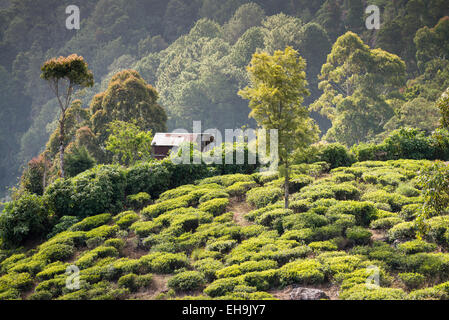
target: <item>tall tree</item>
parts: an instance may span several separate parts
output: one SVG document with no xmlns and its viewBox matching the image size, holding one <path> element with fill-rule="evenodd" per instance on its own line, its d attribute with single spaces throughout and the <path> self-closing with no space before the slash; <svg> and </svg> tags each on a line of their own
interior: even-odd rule
<svg viewBox="0 0 449 320">
<path fill-rule="evenodd" d="M 98 94 L 93 98 L 90 106 L 91 118 L 91 129 L 96 136 L 100 145 L 104 146 L 109 134 L 109 124 L 116 120 L 128 122 L 136 121 L 141 130 L 156 132 L 166 131 L 166 126 L 167 116 L 164 109 L 157 102 L 159 97 L 158 93 L 154 87 L 149 84 L 134 70 L 124 70 L 114 75 L 109 83 L 108 88 L 103 92 Z"/>
<path fill-rule="evenodd" d="M 307 108 L 302 105 L 304 98 L 310 94 L 307 88 L 306 73 L 305 75 L 306 62 L 293 48 L 287 47 L 284 51 L 276 50 L 272 56 L 265 52 L 255 53 L 247 69 L 251 84 L 239 92 L 239 95 L 250 101 L 249 106 L 252 110 L 249 116 L 255 119 L 260 126 L 266 129 L 277 129 L 279 141 L 279 159 L 281 166 L 281 172 L 285 179 L 284 187 L 285 191 L 285 209 L 289 204 L 289 184 L 290 158 L 294 150 L 304 148 L 317 137 L 317 127 L 309 115 Z"/>
<path fill-rule="evenodd" d="M 88 65 L 81 56 L 74 54 L 67 57 L 54 58 L 45 62 L 41 69 L 42 72 L 41 77 L 48 82 L 56 97 L 60 108 L 61 114 L 59 122 L 60 166 L 60 176 L 64 179 L 64 168 L 65 132 L 66 112 L 71 104 L 71 100 L 75 89 L 78 87 L 92 87 L 94 82 L 92 72 L 88 69 Z"/>
<path fill-rule="evenodd" d="M 393 110 L 386 101 L 388 94 L 393 91 L 398 89 L 405 84 L 405 64 L 398 56 L 379 49 L 370 49 L 354 32 L 347 32 L 346 34 L 338 38 L 327 58 L 327 62 L 322 67 L 319 87 L 324 93 L 311 106 L 311 110 L 318 111 L 332 121 L 332 126 L 326 134 L 326 139 L 343 143 L 349 146 L 355 143 L 368 140 L 382 131 L 385 124 L 393 115 Z"/>
</svg>

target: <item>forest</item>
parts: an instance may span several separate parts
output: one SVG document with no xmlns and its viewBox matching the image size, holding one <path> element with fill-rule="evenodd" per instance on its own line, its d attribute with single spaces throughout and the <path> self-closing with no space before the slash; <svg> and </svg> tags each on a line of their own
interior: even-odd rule
<svg viewBox="0 0 449 320">
<path fill-rule="evenodd" d="M 0 300 L 13 299 L 47 300 L 202 299 L 294 299 L 293 289 L 299 286 L 320 291 L 320 298 L 348 300 L 449 300 L 449 2 L 445 0 L 86 0 L 79 3 L 80 30 L 66 28 L 67 9 L 72 0 L 0 0 L 0 153 Z M 200 120 L 203 128 L 230 129 L 279 129 L 279 171 L 268 171 L 261 158 L 254 163 L 218 163 L 174 164 L 170 159 L 154 160 L 151 150 L 154 134 L 181 129 L 192 131 L 192 122 Z M 211 152 L 219 159 L 236 159 L 240 149 L 248 160 L 257 147 L 246 141 L 217 145 Z M 379 8 L 380 28 L 368 29 L 369 5 Z M 74 266 L 80 273 L 77 289 L 66 286 L 67 271 Z M 374 267 L 378 283 L 366 286 Z M 199 151 L 188 144 L 189 156 L 196 157 Z"/>
</svg>

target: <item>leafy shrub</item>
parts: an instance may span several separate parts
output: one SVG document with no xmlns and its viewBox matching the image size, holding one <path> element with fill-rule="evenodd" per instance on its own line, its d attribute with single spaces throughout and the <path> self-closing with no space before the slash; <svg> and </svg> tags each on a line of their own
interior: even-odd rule
<svg viewBox="0 0 449 320">
<path fill-rule="evenodd" d="M 177 269 L 189 266 L 188 260 L 185 254 L 181 253 L 171 253 L 155 252 L 147 255 L 143 256 L 139 259 L 141 265 L 148 269 L 151 272 L 167 274 L 172 273 Z"/>
<path fill-rule="evenodd" d="M 425 235 L 426 239 L 430 241 L 435 242 L 441 244 L 448 244 L 446 234 L 449 229 L 449 216 L 437 216 L 427 220 L 427 229 Z"/>
<path fill-rule="evenodd" d="M 277 201 L 282 197 L 283 193 L 280 188 L 272 187 L 257 187 L 259 188 L 254 188 L 248 191 L 246 197 L 247 203 L 257 208 L 261 208 Z"/>
<path fill-rule="evenodd" d="M 204 274 L 206 280 L 211 281 L 213 280 L 217 277 L 215 276 L 217 271 L 223 268 L 223 264 L 221 262 L 216 260 L 212 258 L 206 258 L 197 261 L 193 264 L 194 268 Z"/>
<path fill-rule="evenodd" d="M 49 245 L 43 248 L 36 254 L 35 258 L 38 259 L 45 261 L 51 262 L 58 261 L 63 261 L 71 257 L 74 253 L 74 247 L 70 245 L 62 244 L 52 244 L 54 245 Z"/>
<path fill-rule="evenodd" d="M 296 283 L 294 284 L 309 285 L 318 284 L 322 283 L 325 279 L 325 275 L 321 270 L 321 264 L 317 261 L 313 259 L 309 259 L 307 260 L 299 260 L 292 262 L 288 263 L 280 268 L 280 280 L 282 284 L 286 285 Z"/>
<path fill-rule="evenodd" d="M 120 217 L 116 223 L 121 229 L 127 229 L 135 222 L 139 220 L 139 215 L 133 212 L 132 212 Z"/>
<path fill-rule="evenodd" d="M 368 202 L 346 201 L 341 201 L 328 209 L 327 215 L 338 214 L 350 214 L 355 216 L 357 223 L 361 225 L 365 226 L 369 225 L 370 221 L 374 219 L 376 214 L 376 209 L 373 204 Z"/>
<path fill-rule="evenodd" d="M 416 228 L 414 222 L 405 222 L 397 224 L 390 229 L 388 233 L 390 240 L 409 240 L 415 238 L 416 232 Z"/>
<path fill-rule="evenodd" d="M 145 237 L 149 235 L 153 232 L 158 229 L 158 226 L 152 221 L 137 221 L 130 226 L 130 229 L 134 231 L 139 237 Z"/>
<path fill-rule="evenodd" d="M 289 209 L 293 210 L 296 213 L 300 213 L 308 211 L 312 206 L 312 202 L 309 201 L 311 200 L 306 199 L 303 199 L 299 200 L 291 201 L 289 204 Z"/>
<path fill-rule="evenodd" d="M 141 213 L 146 217 L 150 219 L 155 218 L 164 213 L 168 211 L 180 208 L 189 206 L 189 199 L 190 199 L 188 195 L 187 195 L 173 199 L 168 200 L 154 204 L 148 206 L 143 209 Z"/>
<path fill-rule="evenodd" d="M 419 190 L 407 184 L 400 184 L 396 190 L 397 193 L 407 197 L 414 197 L 419 196 L 420 193 Z"/>
<path fill-rule="evenodd" d="M 361 199 L 364 201 L 371 201 L 377 203 L 384 203 L 390 205 L 392 210 L 395 212 L 399 212 L 403 206 L 411 203 L 414 201 L 406 197 L 393 193 L 389 193 L 384 190 L 376 190 L 378 191 L 369 192 L 363 195 Z"/>
<path fill-rule="evenodd" d="M 233 291 L 236 286 L 243 284 L 243 280 L 242 279 L 237 277 L 232 277 L 234 278 L 225 278 L 216 280 L 204 289 L 204 293 L 211 297 L 214 297 L 223 296 L 228 293 Z"/>
<path fill-rule="evenodd" d="M 79 174 L 85 171 L 90 169 L 96 165 L 96 161 L 89 153 L 87 149 L 83 146 L 79 148 L 75 146 L 70 151 L 65 154 L 64 165 L 65 172 L 66 172 L 68 177 L 74 177 Z"/>
<path fill-rule="evenodd" d="M 240 181 L 242 182 L 237 182 L 226 188 L 225 191 L 227 193 L 231 196 L 235 196 L 239 197 L 245 195 L 247 191 L 256 186 L 258 185 L 254 182 L 244 181 Z"/>
<path fill-rule="evenodd" d="M 19 246 L 28 240 L 39 238 L 45 235 L 49 229 L 49 217 L 42 198 L 36 195 L 25 192 L 20 198 L 14 201 L 7 203 L 2 214 L 0 214 L 0 238 L 3 245 L 11 247 Z"/>
<path fill-rule="evenodd" d="M 346 231 L 346 237 L 353 243 L 359 245 L 364 245 L 369 243 L 372 235 L 370 231 L 369 230 L 362 227 L 356 226 L 354 227 L 348 228 Z"/>
<path fill-rule="evenodd" d="M 260 224 L 264 226 L 271 226 L 274 221 L 279 218 L 290 215 L 294 212 L 288 209 L 284 209 L 278 208 L 280 209 L 276 209 L 265 212 L 256 218 L 256 223 Z"/>
<path fill-rule="evenodd" d="M 80 222 L 78 218 L 74 216 L 64 216 L 62 217 L 61 217 L 58 223 L 53 227 L 51 232 L 47 235 L 48 240 L 49 239 L 58 234 L 69 229 L 72 226 L 78 222 Z"/>
<path fill-rule="evenodd" d="M 48 202 L 50 208 L 54 211 L 57 216 L 69 215 L 81 217 L 86 217 L 96 215 L 105 212 L 117 213 L 123 209 L 125 193 L 126 181 L 125 173 L 119 166 L 109 166 L 101 165 L 82 173 L 73 178 L 64 180 L 58 179 L 46 189 L 44 195 Z"/>
<path fill-rule="evenodd" d="M 401 218 L 397 217 L 385 217 L 387 218 L 383 218 L 375 220 L 370 223 L 370 227 L 373 229 L 379 229 L 386 230 L 392 228 L 393 226 L 398 224 L 404 222 Z"/>
<path fill-rule="evenodd" d="M 126 174 L 127 179 L 126 188 L 126 193 L 131 195 L 140 193 L 141 192 L 146 192 L 153 198 L 155 198 L 163 192 L 171 187 L 171 179 L 172 175 L 165 164 L 166 163 L 154 162 L 146 162 L 137 164 L 127 169 Z"/>
<path fill-rule="evenodd" d="M 119 287 L 128 289 L 132 292 L 136 292 L 137 291 L 141 288 L 148 286 L 151 282 L 152 278 L 152 274 L 143 275 L 139 275 L 141 276 L 131 273 L 123 276 L 119 278 L 118 282 L 117 282 Z"/>
<path fill-rule="evenodd" d="M 41 272 L 37 273 L 36 277 L 39 281 L 48 280 L 55 277 L 57 275 L 64 274 L 66 271 L 68 264 L 63 263 L 59 261 L 53 263 L 46 266 Z"/>
<path fill-rule="evenodd" d="M 73 225 L 69 230 L 72 231 L 88 231 L 106 224 L 110 222 L 112 218 L 111 214 L 105 213 L 106 214 L 102 214 L 86 218 L 80 222 Z"/>
<path fill-rule="evenodd" d="M 76 265 L 80 267 L 81 268 L 87 268 L 92 266 L 95 262 L 97 260 L 101 258 L 110 257 L 117 257 L 119 254 L 116 248 L 115 248 L 111 246 L 100 246 L 90 251 L 88 251 L 81 255 L 76 262 Z"/>
<path fill-rule="evenodd" d="M 424 283 L 426 278 L 422 275 L 418 273 L 399 273 L 398 275 L 399 279 L 403 282 L 406 287 L 410 289 L 415 289 L 421 287 Z"/>
<path fill-rule="evenodd" d="M 0 277 L 0 292 L 2 291 L 6 291 L 11 289 L 15 289 L 21 292 L 23 292 L 27 290 L 32 286 L 33 282 L 33 280 L 30 274 L 26 273 L 18 273 L 12 272 L 7 274 Z"/>
<path fill-rule="evenodd" d="M 310 242 L 308 245 L 312 250 L 317 251 L 334 251 L 338 249 L 338 246 L 334 243 L 336 242 L 332 241 L 328 240 L 329 241 L 322 241 Z"/>
<path fill-rule="evenodd" d="M 150 203 L 151 199 L 151 197 L 148 193 L 144 192 L 140 192 L 140 193 L 132 195 L 127 196 L 127 205 L 130 206 L 136 210 L 140 210 L 141 209 Z"/>
<path fill-rule="evenodd" d="M 321 215 L 317 214 L 313 212 L 305 212 L 303 213 L 295 214 L 284 217 L 283 221 L 283 225 L 285 229 L 296 229 L 311 228 L 315 228 L 327 225 L 329 222 L 327 218 Z M 279 210 L 283 210 L 287 213 L 289 212 L 284 209 L 277 209 Z"/>
<path fill-rule="evenodd" d="M 107 239 L 115 236 L 119 230 L 119 226 L 114 226 L 104 225 L 97 228 L 93 229 L 89 231 L 85 234 L 88 239 L 91 238 L 102 238 Z"/>
<path fill-rule="evenodd" d="M 351 166 L 355 161 L 355 157 L 342 145 L 338 143 L 334 143 L 330 144 L 323 145 L 319 150 L 318 156 L 320 161 L 324 161 L 330 164 L 331 169 L 339 167 Z"/>
<path fill-rule="evenodd" d="M 221 253 L 225 253 L 230 251 L 231 249 L 237 245 L 237 241 L 235 240 L 218 240 L 213 242 L 212 242 L 207 245 L 206 249 L 210 251 L 217 251 Z"/>
<path fill-rule="evenodd" d="M 436 250 L 437 246 L 435 244 L 424 242 L 426 241 L 418 240 L 414 240 L 406 242 L 405 242 L 398 245 L 398 249 L 406 254 L 412 254 L 422 252 L 430 252 Z"/>
<path fill-rule="evenodd" d="M 219 184 L 225 187 L 229 187 L 237 182 L 254 182 L 253 178 L 249 175 L 241 174 L 231 174 L 227 175 L 223 175 L 206 178 L 200 181 L 200 185 L 215 183 Z"/>
<path fill-rule="evenodd" d="M 271 269 L 269 270 L 249 272 L 241 276 L 241 277 L 246 285 L 253 287 L 260 291 L 267 290 L 271 288 L 279 285 L 279 274 L 278 270 Z"/>
<path fill-rule="evenodd" d="M 104 242 L 104 245 L 107 246 L 111 246 L 117 249 L 118 250 L 122 249 L 125 245 L 125 241 L 122 239 L 114 238 L 116 239 L 109 239 Z"/>
<path fill-rule="evenodd" d="M 229 203 L 229 200 L 226 198 L 217 198 L 201 203 L 198 208 L 199 209 L 208 212 L 214 215 L 215 216 L 221 215 L 225 210 Z"/>
<path fill-rule="evenodd" d="M 360 284 L 354 286 L 347 290 L 342 291 L 339 296 L 340 299 L 345 300 L 402 300 L 406 299 L 406 294 L 403 290 L 399 289 L 378 287 L 373 285 L 369 287 L 365 284 Z"/>
<path fill-rule="evenodd" d="M 192 291 L 197 289 L 201 287 L 205 283 L 205 279 L 203 274 L 197 271 L 184 271 L 186 272 L 181 272 L 174 275 L 173 277 L 169 279 L 168 283 L 168 287 L 176 291 Z"/>
<path fill-rule="evenodd" d="M 418 215 L 419 214 L 422 207 L 422 205 L 420 204 L 410 204 L 403 206 L 401 210 L 400 215 L 404 220 L 409 221 L 414 220 Z"/>
<path fill-rule="evenodd" d="M 224 191 L 220 190 L 211 190 L 199 198 L 199 202 L 200 204 L 208 201 L 211 200 L 219 198 L 228 198 L 229 196 L 229 194 Z"/>
</svg>

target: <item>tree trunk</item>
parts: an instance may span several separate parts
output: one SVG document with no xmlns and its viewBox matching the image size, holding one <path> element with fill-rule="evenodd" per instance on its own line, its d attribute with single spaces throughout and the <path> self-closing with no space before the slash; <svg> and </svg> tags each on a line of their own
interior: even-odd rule
<svg viewBox="0 0 449 320">
<path fill-rule="evenodd" d="M 285 178 L 284 187 L 285 193 L 284 195 L 285 199 L 284 208 L 287 209 L 288 209 L 289 205 L 289 170 L 288 163 L 286 163 L 285 168 L 286 172 L 285 173 Z"/>
<path fill-rule="evenodd" d="M 45 192 L 46 185 L 47 173 L 47 169 L 46 154 L 44 153 L 43 159 L 44 163 L 43 162 L 44 167 L 43 180 L 42 182 L 43 190 L 42 194 L 43 193 Z"/>
<path fill-rule="evenodd" d="M 64 155 L 65 149 L 64 144 L 65 130 L 64 126 L 65 122 L 65 112 L 63 111 L 61 116 L 60 127 L 60 134 L 59 138 L 60 146 L 60 175 L 63 180 L 65 178 L 64 163 Z"/>
</svg>

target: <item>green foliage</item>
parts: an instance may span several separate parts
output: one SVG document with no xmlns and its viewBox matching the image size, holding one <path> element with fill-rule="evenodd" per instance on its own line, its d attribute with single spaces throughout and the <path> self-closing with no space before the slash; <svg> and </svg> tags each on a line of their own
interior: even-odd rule
<svg viewBox="0 0 449 320">
<path fill-rule="evenodd" d="M 424 203 L 423 210 L 418 215 L 417 221 L 420 227 L 422 232 L 424 228 L 423 224 L 427 218 L 431 217 L 435 213 L 440 215 L 446 211 L 449 204 L 449 167 L 447 164 L 440 162 L 436 162 L 431 166 L 425 168 L 420 176 L 419 181 L 420 184 L 423 189 L 422 195 L 424 199 Z"/>
<path fill-rule="evenodd" d="M 211 297 L 215 297 L 224 296 L 224 295 L 233 291 L 235 287 L 243 283 L 242 279 L 237 277 L 233 277 L 229 278 L 217 279 L 204 289 L 204 293 Z"/>
<path fill-rule="evenodd" d="M 43 199 L 36 195 L 26 192 L 17 200 L 6 204 L 4 211 L 0 216 L 0 235 L 3 245 L 14 247 L 18 246 L 29 240 L 39 238 L 45 235 L 49 228 L 49 221 L 48 212 L 45 207 Z"/>
<path fill-rule="evenodd" d="M 306 110 L 302 105 L 304 98 L 311 93 L 306 89 L 307 82 L 304 70 L 306 66 L 305 60 L 292 47 L 287 46 L 284 51 L 276 50 L 272 56 L 265 52 L 255 53 L 247 69 L 251 85 L 238 92 L 240 96 L 250 101 L 249 106 L 251 110 L 249 116 L 255 119 L 262 128 L 269 129 L 281 129 L 278 133 L 278 156 L 283 169 L 287 185 L 285 185 L 286 191 L 285 208 L 288 208 L 289 155 L 296 149 L 301 150 L 305 148 L 317 138 L 317 128 Z"/>
<path fill-rule="evenodd" d="M 111 132 L 106 142 L 106 150 L 112 152 L 115 162 L 128 166 L 132 165 L 141 160 L 149 160 L 151 156 L 151 144 L 153 137 L 151 131 L 144 131 L 140 130 L 136 123 L 120 121 L 116 121 L 110 122 L 109 127 Z"/>
<path fill-rule="evenodd" d="M 330 164 L 331 169 L 339 167 L 344 167 L 352 165 L 355 161 L 354 157 L 346 148 L 346 147 L 338 143 L 331 144 L 327 144 L 323 146 L 319 149 L 319 161 L 324 161 Z"/>
<path fill-rule="evenodd" d="M 95 228 L 99 227 L 108 223 L 112 220 L 112 218 L 111 214 L 105 213 L 106 214 L 102 214 L 86 218 L 80 222 L 79 222 L 75 224 L 70 227 L 69 231 L 89 231 Z"/>
<path fill-rule="evenodd" d="M 163 273 L 165 274 L 172 273 L 176 270 L 182 268 L 190 266 L 188 260 L 184 253 L 175 253 L 177 254 L 169 253 L 155 252 L 141 257 L 139 260 L 142 266 L 155 273 Z"/>
<path fill-rule="evenodd" d="M 203 274 L 197 271 L 187 271 L 181 272 L 176 274 L 168 280 L 168 287 L 176 291 L 192 291 L 198 289 L 205 283 L 205 279 Z"/>
<path fill-rule="evenodd" d="M 151 197 L 148 193 L 144 192 L 140 192 L 140 193 L 132 195 L 128 195 L 127 198 L 127 204 L 136 210 L 139 210 L 148 205 L 151 200 Z"/>
<path fill-rule="evenodd" d="M 144 154 L 131 155 L 132 151 L 141 152 L 149 152 L 149 150 L 143 150 L 152 142 L 148 140 L 151 136 L 148 132 L 164 132 L 166 129 L 166 123 L 167 117 L 164 109 L 157 103 L 158 97 L 158 92 L 150 85 L 134 70 L 124 70 L 115 74 L 110 80 L 106 91 L 98 94 L 93 98 L 90 107 L 92 116 L 91 120 L 93 133 L 98 137 L 100 145 L 108 141 L 110 123 L 117 121 L 113 126 L 112 131 L 113 138 L 108 142 L 109 148 L 118 154 L 122 161 L 129 163 L 144 156 Z M 135 121 L 142 132 L 141 133 L 135 125 L 126 130 L 127 123 Z M 131 138 L 137 145 L 133 145 L 126 142 L 127 138 Z"/>
<path fill-rule="evenodd" d="M 143 275 L 139 275 L 141 276 L 131 273 L 130 273 L 119 278 L 117 283 L 119 287 L 126 288 L 130 290 L 130 292 L 135 292 L 142 288 L 146 287 L 150 284 L 152 279 L 152 275 L 151 274 Z"/>
<path fill-rule="evenodd" d="M 368 202 L 346 201 L 341 201 L 328 209 L 327 215 L 336 214 L 349 214 L 355 216 L 358 225 L 367 226 L 375 217 L 376 211 L 377 211 L 373 204 Z"/>
<path fill-rule="evenodd" d="M 280 280 L 282 284 L 286 285 L 296 283 L 303 285 L 309 285 L 318 284 L 322 283 L 325 279 L 325 275 L 321 270 L 321 265 L 318 261 L 311 259 L 307 260 L 298 260 L 287 264 L 282 267 L 279 272 L 280 274 Z"/>
<path fill-rule="evenodd" d="M 369 230 L 362 227 L 356 226 L 354 227 L 348 228 L 346 231 L 346 236 L 348 240 L 349 240 L 355 244 L 360 245 L 365 245 L 369 243 L 371 239 L 372 235 L 372 234 Z"/>
<path fill-rule="evenodd" d="M 74 177 L 79 174 L 94 167 L 96 164 L 95 160 L 89 153 L 85 146 L 78 147 L 74 146 L 76 147 L 71 148 L 69 152 L 65 156 L 65 169 L 68 177 Z"/>
<path fill-rule="evenodd" d="M 198 207 L 198 209 L 208 212 L 214 215 L 215 216 L 221 215 L 225 210 L 229 203 L 229 200 L 226 198 L 217 198 L 201 203 Z"/>
<path fill-rule="evenodd" d="M 397 224 L 390 229 L 388 233 L 390 239 L 393 240 L 409 240 L 415 238 L 416 234 L 416 227 L 414 223 L 415 222 L 404 222 Z"/>
<path fill-rule="evenodd" d="M 398 249 L 406 254 L 412 254 L 422 252 L 431 252 L 435 250 L 436 250 L 437 246 L 435 244 L 424 242 L 426 241 L 418 240 L 413 240 L 411 241 L 405 242 L 398 245 Z"/>
<path fill-rule="evenodd" d="M 251 205 L 257 208 L 261 208 L 273 203 L 277 201 L 282 197 L 283 193 L 281 189 L 276 187 L 257 187 L 259 188 L 254 188 L 247 192 L 246 201 Z"/>
<path fill-rule="evenodd" d="M 122 229 L 123 229 L 127 230 L 132 224 L 140 219 L 139 215 L 133 212 L 129 212 L 129 213 L 120 217 L 116 222 L 117 225 Z"/>
<path fill-rule="evenodd" d="M 354 286 L 351 288 L 340 293 L 339 298 L 343 300 L 402 300 L 406 299 L 406 294 L 403 290 L 399 289 L 391 288 L 385 288 L 373 286 L 368 288 L 366 284 L 360 284 Z"/>
<path fill-rule="evenodd" d="M 86 217 L 106 212 L 118 212 L 123 208 L 123 204 L 126 184 L 126 179 L 124 171 L 116 166 L 99 166 L 82 173 L 74 178 L 66 180 L 57 180 L 46 189 L 45 197 L 51 210 L 55 212 L 57 216 L 70 215 L 81 217 Z"/>
<path fill-rule="evenodd" d="M 76 265 L 84 269 L 90 267 L 92 267 L 97 260 L 102 258 L 109 257 L 117 257 L 118 255 L 118 250 L 111 246 L 100 246 L 92 250 L 86 252 L 82 255 L 80 256 L 76 262 Z"/>
</svg>

